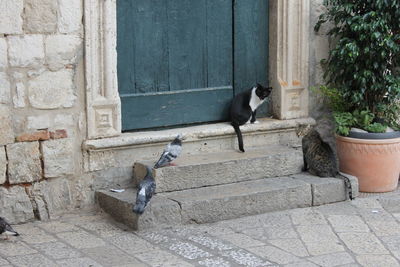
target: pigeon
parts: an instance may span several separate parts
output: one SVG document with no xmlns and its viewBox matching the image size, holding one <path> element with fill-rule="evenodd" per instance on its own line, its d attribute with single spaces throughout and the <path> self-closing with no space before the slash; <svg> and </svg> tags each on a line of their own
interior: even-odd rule
<svg viewBox="0 0 400 267">
<path fill-rule="evenodd" d="M 2 234 L 6 235 L 6 238 L 4 239 L 8 239 L 8 236 L 19 236 L 19 235 L 11 226 L 4 218 L 0 217 L 0 234 Z"/>
<path fill-rule="evenodd" d="M 140 183 L 138 187 L 137 192 L 136 202 L 133 208 L 133 212 L 139 214 L 139 215 L 143 213 L 145 208 L 149 202 L 155 192 L 156 186 L 156 185 L 152 172 L 151 168 L 148 166 L 146 166 L 147 172 L 146 176 L 144 178 Z"/>
<path fill-rule="evenodd" d="M 160 158 L 154 166 L 155 170 L 157 168 L 166 166 L 171 164 L 171 162 L 177 158 L 181 152 L 182 148 L 182 136 L 180 133 L 171 143 L 167 145 L 162 154 Z"/>
</svg>

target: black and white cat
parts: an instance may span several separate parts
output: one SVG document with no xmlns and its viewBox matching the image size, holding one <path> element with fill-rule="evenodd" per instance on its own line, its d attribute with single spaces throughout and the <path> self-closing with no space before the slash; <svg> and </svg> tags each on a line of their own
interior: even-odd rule
<svg viewBox="0 0 400 267">
<path fill-rule="evenodd" d="M 254 124 L 256 121 L 256 110 L 266 99 L 270 94 L 272 90 L 272 87 L 264 87 L 259 84 L 256 86 L 241 93 L 235 96 L 232 102 L 231 107 L 230 114 L 231 120 L 231 124 L 234 128 L 238 138 L 239 147 L 240 151 L 244 152 L 242 135 L 239 126 L 243 125 L 249 122 Z"/>
</svg>

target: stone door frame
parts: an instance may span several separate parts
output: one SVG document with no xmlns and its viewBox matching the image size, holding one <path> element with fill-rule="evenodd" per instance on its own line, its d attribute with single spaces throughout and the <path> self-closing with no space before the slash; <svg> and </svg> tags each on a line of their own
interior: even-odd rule
<svg viewBox="0 0 400 267">
<path fill-rule="evenodd" d="M 308 0 L 269 0 L 269 36 L 269 76 L 270 84 L 273 88 L 272 105 L 274 116 L 279 119 L 294 119 L 308 116 L 308 79 L 309 73 L 308 64 L 310 4 Z M 116 35 L 117 30 L 116 9 L 116 0 L 84 0 L 85 54 L 86 107 L 87 117 L 87 139 L 95 139 L 121 135 L 121 107 L 117 81 L 117 55 L 116 46 L 117 42 Z"/>
</svg>

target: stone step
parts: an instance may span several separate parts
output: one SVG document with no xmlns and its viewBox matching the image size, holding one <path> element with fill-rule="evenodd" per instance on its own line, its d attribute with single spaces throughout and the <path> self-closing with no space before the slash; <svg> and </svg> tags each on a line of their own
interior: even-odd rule
<svg viewBox="0 0 400 267">
<path fill-rule="evenodd" d="M 166 192 L 204 187 L 204 186 L 219 185 L 265 178 L 285 176 L 295 174 L 301 172 L 303 162 L 301 150 L 286 146 L 280 145 L 270 145 L 268 146 L 248 149 L 245 153 L 238 152 L 234 150 L 202 154 L 187 155 L 183 155 L 173 162 L 178 166 L 168 166 L 153 170 L 153 174 L 157 185 L 156 192 Z M 146 174 L 146 170 L 145 165 L 153 166 L 156 161 L 136 162 L 134 166 L 134 184 L 137 185 Z"/>
<path fill-rule="evenodd" d="M 120 193 L 111 192 L 107 190 L 96 191 L 96 198 L 101 208 L 112 216 L 118 221 L 123 223 L 134 229 L 148 229 L 181 224 L 200 223 L 206 223 L 275 211 L 326 204 L 346 200 L 343 180 L 336 178 L 321 178 L 304 174 L 297 174 L 292 176 L 273 178 L 267 178 L 222 185 L 218 185 L 186 190 L 155 194 L 143 215 L 139 216 L 131 211 L 136 198 L 136 190 L 132 188 Z M 353 176 L 351 180 L 355 188 L 358 188 L 357 179 Z"/>
</svg>

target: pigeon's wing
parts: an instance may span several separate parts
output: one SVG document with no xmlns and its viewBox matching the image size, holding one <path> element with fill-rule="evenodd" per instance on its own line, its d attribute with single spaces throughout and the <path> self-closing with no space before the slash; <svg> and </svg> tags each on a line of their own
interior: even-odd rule
<svg viewBox="0 0 400 267">
<path fill-rule="evenodd" d="M 168 151 L 174 156 L 174 159 L 178 157 L 180 155 L 182 148 L 180 145 L 171 145 Z"/>
<path fill-rule="evenodd" d="M 133 212 L 134 212 L 138 214 L 142 214 L 144 211 L 146 204 L 146 191 L 142 184 L 143 183 L 139 184 L 137 191 L 137 195 L 134 207 L 133 208 Z"/>
<path fill-rule="evenodd" d="M 168 151 L 164 151 L 160 158 L 154 166 L 154 168 L 156 168 L 161 167 L 166 165 L 171 161 L 170 158 L 170 152 Z"/>
<path fill-rule="evenodd" d="M 147 193 L 147 198 L 150 199 L 154 194 L 156 189 L 156 185 L 154 181 L 150 182 L 152 183 L 149 183 L 148 189 L 146 193 Z"/>
</svg>

